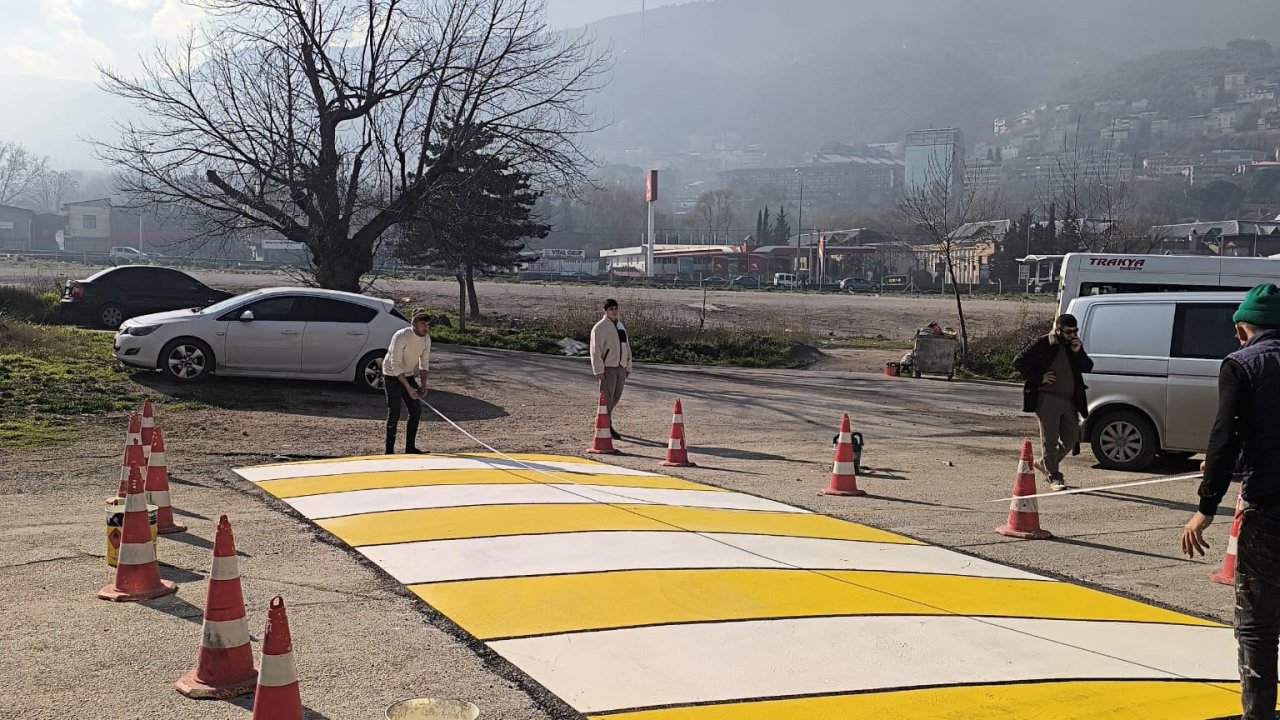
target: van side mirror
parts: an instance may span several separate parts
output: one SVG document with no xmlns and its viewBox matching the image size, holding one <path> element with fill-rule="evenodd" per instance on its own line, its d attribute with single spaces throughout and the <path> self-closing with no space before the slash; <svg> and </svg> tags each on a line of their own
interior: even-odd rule
<svg viewBox="0 0 1280 720">
<path fill-rule="evenodd" d="M 254 313 L 250 310 L 244 310 L 240 315 L 238 319 L 242 322 L 252 322 L 255 318 Z"/>
</svg>

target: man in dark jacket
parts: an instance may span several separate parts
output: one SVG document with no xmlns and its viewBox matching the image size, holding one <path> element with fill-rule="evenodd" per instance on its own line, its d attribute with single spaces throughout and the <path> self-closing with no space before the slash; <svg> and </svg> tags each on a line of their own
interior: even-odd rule
<svg viewBox="0 0 1280 720">
<path fill-rule="evenodd" d="M 1037 470 L 1048 477 L 1053 490 L 1064 490 L 1067 486 L 1060 470 L 1060 463 L 1070 451 L 1078 452 L 1081 417 L 1087 417 L 1087 402 L 1083 374 L 1092 371 L 1093 363 L 1084 350 L 1078 334 L 1078 323 L 1074 315 L 1062 314 L 1055 320 L 1052 331 L 1029 344 L 1014 360 L 1015 367 L 1025 379 L 1023 411 L 1037 414 L 1042 443 L 1041 457 L 1035 464 Z"/>
<path fill-rule="evenodd" d="M 1227 357 L 1220 368 L 1218 413 L 1210 435 L 1199 493 L 1199 508 L 1182 532 L 1181 549 L 1190 557 L 1204 553 L 1203 531 L 1209 527 L 1227 490 L 1239 457 L 1242 475 L 1241 492 L 1245 505 L 1237 540 L 1236 581 L 1236 629 L 1242 690 L 1243 720 L 1275 720 L 1277 692 L 1277 648 L 1280 637 L 1280 288 L 1266 283 L 1251 290 L 1233 317 L 1242 348 Z"/>
</svg>

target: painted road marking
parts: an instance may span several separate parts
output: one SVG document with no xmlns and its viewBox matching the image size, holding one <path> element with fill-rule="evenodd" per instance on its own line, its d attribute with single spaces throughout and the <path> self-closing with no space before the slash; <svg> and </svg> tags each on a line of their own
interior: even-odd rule
<svg viewBox="0 0 1280 720">
<path fill-rule="evenodd" d="M 639 571 L 515 578 L 413 585 L 409 589 L 484 640 L 663 624 L 810 616 L 914 614 L 937 615 L 941 611 L 963 615 L 1027 616 L 1079 620 L 1103 620 L 1216 626 L 1209 622 L 1065 583 L 924 574 L 907 575 L 857 571 L 828 571 L 821 574 L 798 570 L 754 569 Z"/>
<path fill-rule="evenodd" d="M 934 546 L 859 542 L 811 538 L 709 533 L 705 534 L 636 531 L 567 533 L 550 535 L 482 538 L 360 547 L 360 551 L 403 583 L 412 584 L 474 579 L 675 568 L 792 568 L 921 572 L 1027 579 L 1038 577 L 1017 569 L 955 553 Z"/>
<path fill-rule="evenodd" d="M 792 536 L 909 544 L 922 544 L 899 535 L 814 514 L 714 509 L 656 505 L 542 504 L 523 505 L 436 508 L 350 516 L 320 520 L 319 525 L 354 546 L 402 543 L 436 540 L 596 531 L 627 531 L 632 530 L 718 532 Z"/>
<path fill-rule="evenodd" d="M 836 720 L 879 716 L 947 720 L 1023 717 L 1066 720 L 1140 718 L 1200 720 L 1239 713 L 1234 641 L 1228 628 L 763 499 L 648 473 L 552 455 L 521 456 L 558 479 L 492 455 L 373 457 L 268 466 L 238 470 L 370 558 L 429 603 L 575 707 L 595 718 L 634 720 Z"/>
<path fill-rule="evenodd" d="M 422 482 L 422 471 L 402 471 L 391 471 L 339 474 L 317 477 L 298 477 L 264 481 L 259 484 L 263 489 L 280 498 L 289 498 L 349 491 L 421 486 Z M 495 469 L 470 469 L 452 471 L 440 478 L 435 485 L 510 484 L 539 484 L 554 480 L 546 475 L 527 470 Z M 661 475 L 642 476 L 601 473 L 574 473 L 573 480 L 581 483 L 602 486 L 635 487 L 665 489 L 713 490 L 697 483 Z"/>
<path fill-rule="evenodd" d="M 763 498 L 721 491 L 681 490 L 566 484 L 517 484 L 513 485 L 448 485 L 390 488 L 315 495 L 285 499 L 288 503 L 309 518 L 320 519 L 400 510 L 491 505 L 631 503 L 781 512 L 795 512 L 794 508 Z"/>
<path fill-rule="evenodd" d="M 1235 643 L 1231 633 L 1218 628 L 1045 620 L 977 620 L 967 617 L 937 616 L 933 617 L 854 617 L 789 619 L 652 627 L 497 641 L 489 645 L 567 703 L 586 713 L 669 705 L 924 686 L 1058 679 L 1172 679 L 1196 677 L 1218 680 L 1234 679 Z M 1206 667 L 1206 656 L 1228 659 Z M 1049 641 L 1065 636 L 1070 644 Z M 1140 662 L 1119 658 L 1136 654 Z"/>
</svg>

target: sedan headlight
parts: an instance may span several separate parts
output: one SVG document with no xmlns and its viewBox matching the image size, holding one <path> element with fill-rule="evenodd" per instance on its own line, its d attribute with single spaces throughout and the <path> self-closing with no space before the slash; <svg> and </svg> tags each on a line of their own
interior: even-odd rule
<svg viewBox="0 0 1280 720">
<path fill-rule="evenodd" d="M 153 333 L 158 327 L 158 325 L 138 325 L 125 328 L 126 333 L 133 336 L 144 336 Z"/>
</svg>

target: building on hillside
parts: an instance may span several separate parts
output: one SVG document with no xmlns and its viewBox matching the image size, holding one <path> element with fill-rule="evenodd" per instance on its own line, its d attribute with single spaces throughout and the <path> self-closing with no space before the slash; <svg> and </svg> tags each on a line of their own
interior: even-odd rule
<svg viewBox="0 0 1280 720">
<path fill-rule="evenodd" d="M 1239 71 L 1237 72 L 1228 73 L 1223 76 L 1223 90 L 1229 93 L 1236 93 L 1247 88 L 1249 84 L 1249 72 Z"/>
<path fill-rule="evenodd" d="M 906 138 L 904 187 L 907 194 L 919 193 L 931 184 L 944 179 L 962 189 L 964 182 L 964 168 L 965 146 L 962 132 L 957 128 L 940 128 L 909 132 Z"/>
<path fill-rule="evenodd" d="M 107 253 L 111 247 L 111 201 L 109 197 L 64 204 L 67 217 L 67 225 L 63 249 L 75 252 L 90 252 Z"/>
<path fill-rule="evenodd" d="M 1280 252 L 1280 221 L 1257 221 L 1231 220 L 1226 221 L 1185 223 L 1170 225 L 1153 226 L 1150 230 L 1155 252 L 1165 252 L 1173 254 L 1212 255 L 1231 257 L 1267 257 Z"/>
<path fill-rule="evenodd" d="M 7 251 L 28 251 L 33 249 L 32 244 L 33 220 L 36 215 L 33 211 L 13 206 L 0 205 L 0 250 Z"/>
<path fill-rule="evenodd" d="M 834 156 L 824 155 L 825 161 L 799 166 L 727 170 L 718 174 L 720 184 L 742 199 L 751 198 L 771 189 L 782 192 L 788 197 L 798 197 L 803 179 L 804 193 L 813 198 L 891 200 L 901 184 L 904 162 L 893 158 Z"/>
</svg>

